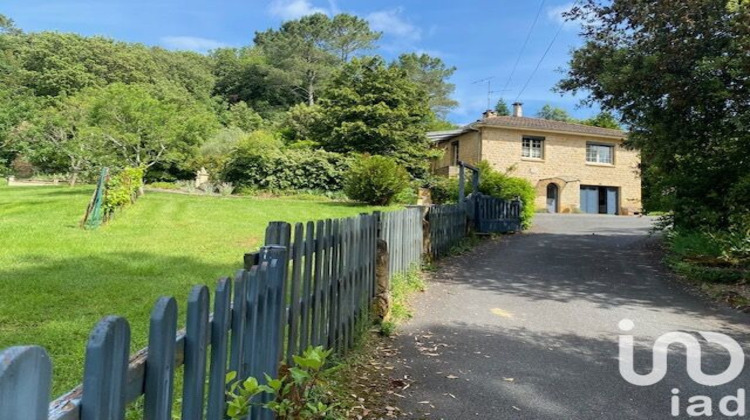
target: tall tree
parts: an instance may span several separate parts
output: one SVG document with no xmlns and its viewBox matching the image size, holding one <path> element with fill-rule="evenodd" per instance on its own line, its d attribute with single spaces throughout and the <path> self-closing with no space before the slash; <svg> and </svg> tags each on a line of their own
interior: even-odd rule
<svg viewBox="0 0 750 420">
<path fill-rule="evenodd" d="M 336 54 L 341 62 L 347 62 L 356 53 L 360 53 L 369 51 L 375 49 L 375 43 L 382 37 L 382 32 L 376 32 L 371 30 L 367 21 L 359 17 L 347 14 L 338 14 L 331 19 L 330 38 L 325 47 L 326 50 Z"/>
<path fill-rule="evenodd" d="M 423 88 L 412 80 L 404 69 L 397 66 L 387 66 L 380 57 L 360 59 L 356 58 L 337 71 L 320 101 L 323 118 L 323 145 L 328 151 L 355 152 L 391 156 L 402 162 L 414 176 L 422 176 L 426 173 L 429 151 L 429 143 L 425 134 L 425 127 L 432 115 L 427 103 L 427 95 Z"/>
<path fill-rule="evenodd" d="M 591 118 L 581 121 L 581 124 L 598 127 L 605 128 L 620 130 L 622 128 L 613 114 L 609 112 L 604 111 Z"/>
<path fill-rule="evenodd" d="M 364 19 L 344 14 L 337 15 L 332 19 L 321 13 L 317 13 L 284 23 L 279 30 L 270 29 L 264 32 L 256 32 L 254 43 L 261 49 L 276 72 L 273 75 L 277 83 L 283 83 L 302 93 L 309 105 L 314 105 L 317 92 L 326 81 L 334 69 L 357 52 L 372 49 L 376 40 L 380 38 L 380 33 L 371 31 L 368 24 Z"/>
<path fill-rule="evenodd" d="M 495 106 L 495 111 L 498 116 L 508 116 L 512 113 L 510 113 L 510 109 L 505 101 L 501 98 L 497 102 Z"/>
<path fill-rule="evenodd" d="M 80 95 L 66 98 L 53 106 L 49 106 L 34 112 L 29 121 L 25 121 L 15 127 L 8 139 L 9 145 L 32 161 L 38 167 L 49 172 L 68 172 L 68 181 L 71 186 L 75 185 L 81 173 L 92 169 L 103 160 L 106 152 L 103 144 L 92 131 L 88 119 L 89 98 Z"/>
<path fill-rule="evenodd" d="M 254 42 L 264 53 L 275 70 L 277 80 L 288 85 L 297 91 L 303 93 L 308 105 L 314 105 L 317 91 L 334 68 L 338 57 L 325 49 L 330 36 L 330 20 L 325 14 L 319 13 L 302 17 L 298 20 L 285 22 L 279 30 L 270 29 L 264 32 L 256 32 Z"/>
<path fill-rule="evenodd" d="M 427 54 L 422 54 L 410 53 L 399 56 L 396 65 L 405 70 L 411 79 L 422 87 L 428 93 L 428 103 L 431 109 L 437 114 L 439 118 L 444 118 L 447 113 L 452 109 L 458 106 L 458 102 L 450 97 L 455 89 L 455 85 L 447 81 L 457 69 L 454 67 L 447 67 L 443 61 L 437 57 L 432 57 Z"/>
<path fill-rule="evenodd" d="M 569 115 L 567 111 L 563 109 L 558 107 L 554 107 L 546 103 L 538 112 L 536 115 L 538 119 L 539 118 L 550 120 L 566 122 L 571 122 L 575 120 Z"/>
<path fill-rule="evenodd" d="M 674 212 L 674 221 L 677 226 L 691 228 L 706 227 L 725 228 L 731 223 L 733 209 L 750 207 L 736 187 L 749 177 L 750 169 L 747 146 L 750 141 L 750 54 L 750 1 L 696 0 L 669 0 L 650 2 L 631 0 L 598 1 L 587 0 L 567 14 L 569 18 L 583 21 L 584 45 L 573 53 L 568 74 L 558 85 L 562 91 L 586 91 L 588 103 L 598 102 L 605 111 L 617 111 L 630 130 L 629 145 L 640 149 L 643 156 L 648 156 L 650 171 L 660 177 L 650 183 L 657 195 L 667 198 Z"/>
</svg>

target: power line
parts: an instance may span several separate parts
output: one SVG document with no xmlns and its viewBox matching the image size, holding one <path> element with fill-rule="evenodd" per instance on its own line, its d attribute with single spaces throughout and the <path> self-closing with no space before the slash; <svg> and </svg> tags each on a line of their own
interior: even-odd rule
<svg viewBox="0 0 750 420">
<path fill-rule="evenodd" d="M 517 96 L 515 100 L 517 102 L 525 90 L 528 86 L 538 70 L 544 59 L 551 49 L 551 48 L 561 32 L 566 22 L 562 22 L 554 36 L 529 77 L 521 90 Z M 576 0 L 572 7 L 575 7 L 579 0 Z"/>
<path fill-rule="evenodd" d="M 519 63 L 525 49 L 530 39 L 530 37 L 542 11 L 546 0 L 542 0 L 540 4 L 539 8 L 533 22 L 528 31 L 524 43 L 523 43 L 511 72 L 502 91 L 506 91 L 510 83 Z"/>
</svg>

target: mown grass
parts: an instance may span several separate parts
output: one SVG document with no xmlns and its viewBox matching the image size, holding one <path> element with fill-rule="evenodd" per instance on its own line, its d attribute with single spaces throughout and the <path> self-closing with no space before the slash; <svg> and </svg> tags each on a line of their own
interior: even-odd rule
<svg viewBox="0 0 750 420">
<path fill-rule="evenodd" d="M 147 345 L 148 318 L 153 304 L 159 296 L 175 296 L 180 308 L 180 319 L 183 324 L 185 301 L 191 286 L 205 283 L 213 288 L 216 279 L 241 268 L 243 254 L 260 246 L 267 223 L 276 220 L 292 222 L 351 216 L 377 208 L 330 201 L 297 201 L 292 198 L 276 199 L 226 198 L 157 193 L 148 193 L 134 205 L 124 210 L 108 225 L 92 231 L 80 229 L 78 224 L 92 192 L 92 187 L 1 187 L 0 192 L 0 349 L 10 346 L 34 344 L 44 346 L 52 357 L 54 366 L 53 395 L 58 396 L 81 381 L 85 343 L 91 329 L 103 316 L 111 314 L 127 317 L 132 329 L 131 353 Z"/>
</svg>

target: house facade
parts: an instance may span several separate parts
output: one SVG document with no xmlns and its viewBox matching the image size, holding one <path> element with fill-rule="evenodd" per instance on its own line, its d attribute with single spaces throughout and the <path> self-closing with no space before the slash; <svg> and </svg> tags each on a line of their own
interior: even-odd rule
<svg viewBox="0 0 750 420">
<path fill-rule="evenodd" d="M 442 157 L 432 162 L 433 173 L 448 176 L 457 176 L 459 160 L 472 165 L 484 160 L 488 161 L 496 170 L 527 179 L 535 186 L 537 193 L 535 204 L 538 210 L 554 213 L 590 213 L 628 215 L 641 213 L 641 181 L 638 168 L 640 161 L 638 152 L 624 148 L 623 144 L 626 134 L 622 131 L 542 119 L 522 117 L 521 104 L 514 104 L 513 116 L 497 116 L 488 110 L 481 119 L 458 130 L 428 133 L 434 145 L 444 151 Z"/>
</svg>

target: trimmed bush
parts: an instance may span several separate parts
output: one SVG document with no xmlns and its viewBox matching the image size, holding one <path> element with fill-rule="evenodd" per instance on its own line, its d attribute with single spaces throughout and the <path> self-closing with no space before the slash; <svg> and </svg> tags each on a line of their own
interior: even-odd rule
<svg viewBox="0 0 750 420">
<path fill-rule="evenodd" d="M 322 150 L 302 149 L 287 149 L 262 151 L 257 149 L 248 150 L 239 148 L 227 165 L 221 180 L 231 183 L 242 190 L 252 189 L 277 191 L 282 190 L 301 190 L 338 191 L 342 189 L 342 180 L 351 163 L 350 159 L 343 155 Z"/>
<path fill-rule="evenodd" d="M 409 186 L 409 176 L 405 169 L 397 164 L 395 160 L 384 156 L 363 156 L 355 163 L 345 177 L 344 186 L 344 191 L 350 199 L 376 205 L 388 205 L 405 189 Z"/>
</svg>

